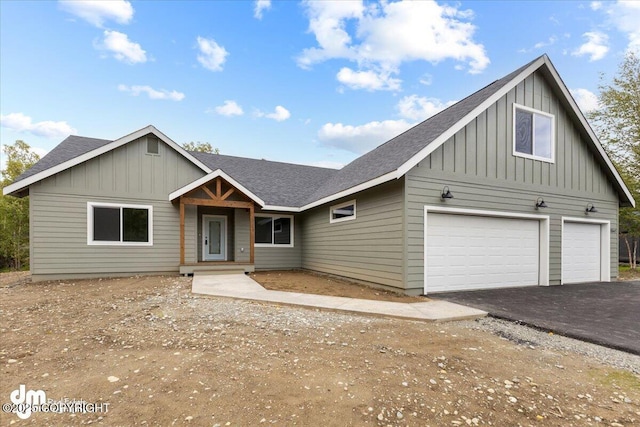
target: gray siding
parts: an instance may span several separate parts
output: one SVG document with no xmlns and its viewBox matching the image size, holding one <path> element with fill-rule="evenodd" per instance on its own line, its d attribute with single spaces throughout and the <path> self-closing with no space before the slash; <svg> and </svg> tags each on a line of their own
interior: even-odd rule
<svg viewBox="0 0 640 427">
<path fill-rule="evenodd" d="M 236 243 L 234 258 L 236 262 L 250 262 L 250 241 L 249 212 L 244 209 L 235 209 L 235 221 L 234 238 Z"/>
<path fill-rule="evenodd" d="M 293 269 L 297 269 L 302 268 L 303 238 L 301 238 L 301 228 L 300 224 L 301 220 L 300 216 L 296 215 L 293 219 L 294 223 L 294 247 L 255 247 L 255 270 Z M 273 212 L 263 212 L 270 215 Z M 291 215 L 289 212 L 284 214 Z"/>
<path fill-rule="evenodd" d="M 302 226 L 302 239 L 304 247 L 302 262 L 303 268 L 384 285 L 395 288 L 404 288 L 403 233 L 403 179 L 381 185 L 374 188 L 314 209 L 303 215 Z M 356 219 L 332 224 L 329 220 L 330 206 L 356 198 Z"/>
<path fill-rule="evenodd" d="M 611 220 L 611 230 L 617 230 L 618 197 L 592 152 L 541 75 L 534 73 L 446 142 L 406 175 L 407 267 L 407 289 L 419 289 L 423 288 L 424 218 L 424 206 L 429 205 L 546 215 L 550 215 L 550 284 L 559 284 L 561 271 L 561 216 L 585 218 L 586 203 L 593 202 L 599 211 L 594 218 Z M 556 118 L 556 132 L 555 163 L 549 163 L 513 156 L 513 102 L 553 114 Z M 611 276 L 617 277 L 617 232 L 611 232 Z M 444 202 L 439 198 L 444 185 L 448 185 L 455 198 Z M 550 208 L 535 211 L 536 199 L 541 196 Z"/>
<path fill-rule="evenodd" d="M 158 155 L 146 155 L 146 139 L 142 138 L 117 149 L 46 179 L 30 187 L 32 238 L 32 250 L 31 269 L 35 279 L 39 276 L 90 274 L 147 273 L 177 271 L 179 263 L 179 209 L 168 201 L 169 193 L 204 175 L 204 173 L 169 147 L 161 143 Z M 153 205 L 153 246 L 87 246 L 87 202 L 99 202 Z M 187 209 L 186 234 L 196 236 L 195 224 Z M 195 257 L 194 246 L 187 245 L 186 259 Z"/>
</svg>

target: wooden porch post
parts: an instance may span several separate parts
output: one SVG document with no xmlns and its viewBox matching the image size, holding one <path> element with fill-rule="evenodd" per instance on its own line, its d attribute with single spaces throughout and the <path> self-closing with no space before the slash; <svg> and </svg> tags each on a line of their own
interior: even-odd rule
<svg viewBox="0 0 640 427">
<path fill-rule="evenodd" d="M 180 198 L 180 264 L 183 265 L 185 264 L 185 207 L 182 196 Z"/>
<path fill-rule="evenodd" d="M 255 241 L 255 230 L 254 211 L 254 207 L 253 202 L 249 208 L 250 218 L 250 263 L 254 265 L 254 255 L 255 249 L 254 251 Z"/>
</svg>

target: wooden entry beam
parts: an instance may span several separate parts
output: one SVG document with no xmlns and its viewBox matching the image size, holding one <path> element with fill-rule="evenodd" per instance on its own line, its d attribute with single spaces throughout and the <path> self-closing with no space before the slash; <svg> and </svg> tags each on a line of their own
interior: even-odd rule
<svg viewBox="0 0 640 427">
<path fill-rule="evenodd" d="M 255 223 L 254 208 L 253 204 L 249 207 L 249 211 L 250 233 L 250 263 L 254 265 L 255 245 Z"/>
<path fill-rule="evenodd" d="M 182 266 L 185 262 L 185 206 L 182 195 L 180 198 L 180 263 Z"/>
</svg>

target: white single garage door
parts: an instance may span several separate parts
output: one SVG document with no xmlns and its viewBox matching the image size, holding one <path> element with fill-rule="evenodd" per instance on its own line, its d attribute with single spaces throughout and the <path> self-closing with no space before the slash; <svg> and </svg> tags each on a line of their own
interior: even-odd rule
<svg viewBox="0 0 640 427">
<path fill-rule="evenodd" d="M 425 246 L 426 278 L 425 293 L 445 291 L 483 289 L 535 285 L 539 284 L 540 223 L 536 220 L 433 213 L 428 213 L 426 217 L 426 241 Z"/>
<path fill-rule="evenodd" d="M 562 283 L 574 283 L 599 281 L 601 277 L 601 224 L 594 224 L 571 222 L 565 222 L 563 228 L 562 255 Z"/>
</svg>

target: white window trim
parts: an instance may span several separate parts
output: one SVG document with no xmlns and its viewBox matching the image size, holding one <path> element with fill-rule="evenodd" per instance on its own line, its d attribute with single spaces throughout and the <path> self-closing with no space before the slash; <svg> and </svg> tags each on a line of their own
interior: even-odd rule
<svg viewBox="0 0 640 427">
<path fill-rule="evenodd" d="M 87 245 L 104 246 L 153 246 L 153 205 L 120 204 L 116 203 L 91 202 L 87 202 Z M 122 220 L 120 224 L 120 242 L 110 241 L 93 241 L 93 227 L 94 223 L 93 208 L 95 207 L 120 208 L 147 209 L 148 211 L 148 230 L 149 242 L 126 242 L 122 241 Z"/>
<path fill-rule="evenodd" d="M 282 248 L 290 248 L 294 247 L 294 215 L 278 214 L 254 214 L 255 218 L 261 217 L 264 218 L 272 218 L 272 227 L 271 231 L 272 235 L 272 242 L 275 241 L 275 236 L 274 225 L 275 219 L 282 218 L 290 218 L 290 244 L 261 243 L 255 243 L 254 246 L 257 247 L 266 247 L 273 248 L 271 247 Z"/>
<path fill-rule="evenodd" d="M 352 199 L 352 200 L 335 205 L 331 206 L 329 210 L 329 217 L 330 223 L 337 223 L 347 221 L 356 220 L 356 213 L 357 209 L 356 204 L 356 199 Z M 353 210 L 353 215 L 347 217 L 333 219 L 333 212 L 336 210 L 349 205 L 353 205 L 354 209 Z"/>
<path fill-rule="evenodd" d="M 551 163 L 555 163 L 556 139 L 555 116 L 551 114 L 535 109 L 518 104 L 513 103 L 512 134 L 513 156 L 519 157 Z M 516 112 L 518 109 L 529 112 L 534 114 L 533 117 L 534 124 L 533 125 L 533 132 L 535 129 L 535 116 L 536 114 L 545 116 L 551 119 L 551 157 L 549 158 L 521 153 L 516 150 Z M 532 135 L 533 143 L 532 151 L 535 152 L 535 133 Z"/>
</svg>

